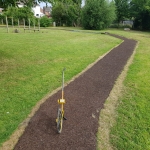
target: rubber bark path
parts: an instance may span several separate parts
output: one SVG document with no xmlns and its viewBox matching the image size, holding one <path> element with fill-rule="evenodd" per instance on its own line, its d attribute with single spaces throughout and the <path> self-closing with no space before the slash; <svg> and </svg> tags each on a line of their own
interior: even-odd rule
<svg viewBox="0 0 150 150">
<path fill-rule="evenodd" d="M 124 40 L 122 44 L 115 48 L 99 61 L 91 68 L 76 79 L 65 87 L 65 97 L 66 101 L 65 108 L 65 112 L 67 120 L 63 122 L 63 129 L 61 134 L 58 134 L 56 128 L 56 122 L 57 110 L 58 106 L 57 103 L 57 99 L 61 98 L 61 90 L 49 98 L 40 108 L 31 120 L 23 135 L 20 138 L 14 149 L 15 150 L 95 150 L 97 142 L 96 136 L 98 129 L 98 122 L 100 111 L 103 107 L 103 105 L 113 87 L 115 81 L 119 75 L 126 64 L 128 59 L 132 54 L 136 44 L 136 41 L 113 35 L 111 35 Z"/>
</svg>

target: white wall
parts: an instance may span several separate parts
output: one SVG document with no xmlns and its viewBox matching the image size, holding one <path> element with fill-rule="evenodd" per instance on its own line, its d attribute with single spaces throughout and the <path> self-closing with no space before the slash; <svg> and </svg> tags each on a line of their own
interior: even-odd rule
<svg viewBox="0 0 150 150">
<path fill-rule="evenodd" d="M 38 18 L 42 17 L 43 16 L 45 15 L 41 12 L 40 11 L 40 6 L 38 4 L 37 6 L 32 8 L 33 12 L 34 12 L 34 16 Z"/>
</svg>

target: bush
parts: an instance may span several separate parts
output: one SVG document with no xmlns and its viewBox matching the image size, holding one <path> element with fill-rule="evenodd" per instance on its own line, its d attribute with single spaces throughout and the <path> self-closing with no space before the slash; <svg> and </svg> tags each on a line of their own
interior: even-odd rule
<svg viewBox="0 0 150 150">
<path fill-rule="evenodd" d="M 45 16 L 43 16 L 42 18 L 41 16 L 40 22 L 40 26 L 43 27 L 48 27 L 52 24 L 52 20 Z"/>
<path fill-rule="evenodd" d="M 82 24 L 84 29 L 92 29 L 96 30 L 103 29 L 109 27 L 112 22 L 115 18 L 116 14 L 115 16 L 115 6 L 113 1 L 111 2 L 104 0 L 87 0 L 85 5 L 82 10 Z"/>
</svg>

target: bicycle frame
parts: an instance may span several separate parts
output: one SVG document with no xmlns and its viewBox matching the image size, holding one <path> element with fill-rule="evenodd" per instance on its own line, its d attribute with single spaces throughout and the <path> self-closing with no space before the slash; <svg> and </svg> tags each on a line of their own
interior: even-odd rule
<svg viewBox="0 0 150 150">
<path fill-rule="evenodd" d="M 63 119 L 67 120 L 66 119 L 64 116 L 64 106 L 65 102 L 64 95 L 64 75 L 65 67 L 62 72 L 62 95 L 61 99 L 58 99 L 58 104 L 61 105 L 61 108 L 58 108 L 58 112 L 56 121 L 57 123 L 57 127 L 58 133 L 61 133 L 62 129 Z"/>
<path fill-rule="evenodd" d="M 64 95 L 64 75 L 65 67 L 62 72 L 62 98 L 60 99 L 58 99 L 58 104 L 62 105 L 61 106 L 61 110 L 63 111 L 64 114 L 64 106 L 65 102 Z"/>
</svg>

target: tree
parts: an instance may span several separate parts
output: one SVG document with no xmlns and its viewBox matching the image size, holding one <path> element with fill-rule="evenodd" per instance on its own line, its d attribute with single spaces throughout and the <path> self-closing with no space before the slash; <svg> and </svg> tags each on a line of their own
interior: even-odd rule
<svg viewBox="0 0 150 150">
<path fill-rule="evenodd" d="M 17 6 L 18 0 L 0 0 L 0 7 L 6 9 L 9 7 L 17 7 L 18 5 Z M 23 4 L 29 7 L 30 6 L 31 7 L 33 3 L 37 2 L 34 0 L 20 0 L 20 2 L 25 3 Z"/>
<path fill-rule="evenodd" d="M 116 11 L 117 19 L 116 19 L 118 23 L 118 27 L 119 25 L 119 23 L 124 20 L 124 19 L 129 18 L 129 7 L 130 5 L 129 4 L 130 0 L 113 0 L 115 1 Z"/>
<path fill-rule="evenodd" d="M 26 7 L 21 8 L 13 7 L 8 7 L 7 11 L 4 12 L 2 16 L 4 18 L 7 16 L 9 18 L 13 18 L 13 20 L 14 24 L 18 24 L 18 19 L 21 20 L 25 19 L 26 23 L 28 23 L 28 19 L 30 18 L 31 22 L 31 24 L 33 24 L 33 20 L 35 19 L 34 15 L 30 8 Z M 11 20 L 9 19 L 9 23 L 11 24 Z"/>
<path fill-rule="evenodd" d="M 52 0 L 0 0 L 0 8 L 2 8 L 6 9 L 11 6 L 12 7 L 17 7 L 18 6 L 17 3 L 19 2 L 23 3 L 26 7 L 31 7 L 37 4 L 38 1 L 39 3 L 42 2 L 48 2 L 52 3 L 54 1 Z M 54 0 L 56 1 L 58 0 Z"/>
<path fill-rule="evenodd" d="M 82 24 L 85 29 L 93 29 L 97 30 L 107 28 L 112 22 L 115 18 L 115 8 L 114 3 L 112 0 L 111 2 L 104 0 L 86 0 L 85 6 L 83 7 L 82 12 Z"/>
<path fill-rule="evenodd" d="M 78 18 L 80 15 L 79 11 L 81 10 L 78 9 L 78 5 L 74 3 L 73 3 L 70 5 L 66 6 L 67 10 L 66 8 L 66 18 L 65 22 L 66 20 L 66 25 L 69 26 L 76 26 L 78 23 Z"/>
<path fill-rule="evenodd" d="M 30 8 L 26 7 L 19 8 L 13 7 L 9 7 L 7 11 L 4 12 L 4 15 L 10 17 L 16 18 L 19 19 L 28 18 L 32 18 L 34 15 Z"/>
<path fill-rule="evenodd" d="M 130 16 L 134 18 L 134 26 L 132 26 L 136 29 L 146 30 L 150 30 L 150 0 L 132 0 L 130 3 Z"/>
<path fill-rule="evenodd" d="M 62 22 L 63 24 L 65 17 L 65 9 L 63 5 L 63 3 L 59 2 L 53 6 L 52 9 L 52 17 L 54 21 L 55 21 L 57 25 L 61 25 Z"/>
<path fill-rule="evenodd" d="M 51 23 L 51 19 L 47 18 L 49 17 L 44 16 L 40 18 L 40 26 L 43 27 L 49 27 L 52 22 Z"/>
<path fill-rule="evenodd" d="M 77 26 L 75 25 L 79 24 L 80 17 L 81 7 L 80 2 L 74 2 L 71 0 L 65 0 L 62 2 L 63 1 L 58 1 L 56 2 L 55 0 L 55 4 L 53 3 L 52 11 L 52 15 L 53 19 L 56 23 L 57 25 L 61 25 L 64 24 L 68 26 L 73 26 L 71 25 Z"/>
</svg>

